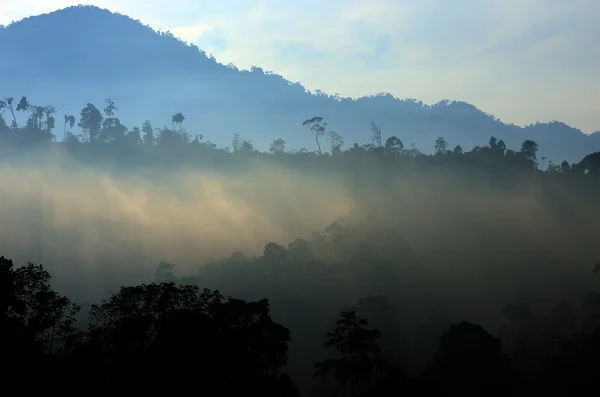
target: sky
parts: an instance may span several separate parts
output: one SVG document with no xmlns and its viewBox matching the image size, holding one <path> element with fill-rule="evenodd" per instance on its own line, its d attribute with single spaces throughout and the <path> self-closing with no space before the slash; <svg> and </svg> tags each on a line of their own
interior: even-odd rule
<svg viewBox="0 0 600 397">
<path fill-rule="evenodd" d="M 77 4 L 94 5 L 127 15 L 157 29 L 170 31 L 180 38 L 201 48 L 224 64 L 232 63 L 243 70 L 254 65 L 281 75 L 291 81 L 301 83 L 311 91 L 320 90 L 345 97 L 357 97 L 385 92 L 401 98 L 414 98 L 432 104 L 445 99 L 466 101 L 506 122 L 522 125 L 558 120 L 590 133 L 600 129 L 600 0 L 208 0 L 18 0 L 0 0 L 0 25 Z"/>
</svg>

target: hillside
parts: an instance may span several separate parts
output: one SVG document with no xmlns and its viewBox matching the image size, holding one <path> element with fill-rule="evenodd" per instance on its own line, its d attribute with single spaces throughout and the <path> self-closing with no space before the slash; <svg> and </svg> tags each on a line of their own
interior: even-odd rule
<svg viewBox="0 0 600 397">
<path fill-rule="evenodd" d="M 424 152 L 432 152 L 435 138 L 442 135 L 452 147 L 458 143 L 466 150 L 486 144 L 492 135 L 505 141 L 509 147 L 518 148 L 525 139 L 535 140 L 541 149 L 539 155 L 555 161 L 577 161 L 587 154 L 600 150 L 600 132 L 588 136 L 576 129 L 559 122 L 533 124 L 524 128 L 504 123 L 465 102 L 443 101 L 430 106 L 413 99 L 401 100 L 388 94 L 352 99 L 308 92 L 301 84 L 290 82 L 278 75 L 254 68 L 250 71 L 241 71 L 232 66 L 221 65 L 198 48 L 184 43 L 169 33 L 159 33 L 131 18 L 94 7 L 79 6 L 25 19 L 0 29 L 0 47 L 3 51 L 0 66 L 0 97 L 27 95 L 33 103 L 56 106 L 59 114 L 78 114 L 88 101 L 102 108 L 105 97 L 113 99 L 119 109 L 119 117 L 129 127 L 142 124 L 144 120 L 151 119 L 156 126 L 170 124 L 173 113 L 182 112 L 186 117 L 186 128 L 221 146 L 229 146 L 234 132 L 251 141 L 258 148 L 265 149 L 272 140 L 282 137 L 290 147 L 314 149 L 314 141 L 301 121 L 314 116 L 321 116 L 329 123 L 329 127 L 343 135 L 347 146 L 357 141 L 362 143 L 370 140 L 369 122 L 374 121 L 382 128 L 384 137 L 398 135 L 408 147 L 412 144 Z"/>
</svg>

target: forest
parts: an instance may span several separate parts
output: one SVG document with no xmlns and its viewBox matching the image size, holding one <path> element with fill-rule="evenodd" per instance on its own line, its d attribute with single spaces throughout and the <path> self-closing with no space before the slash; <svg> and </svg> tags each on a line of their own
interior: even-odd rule
<svg viewBox="0 0 600 397">
<path fill-rule="evenodd" d="M 4 59 L 12 61 L 0 63 L 0 95 L 26 96 L 39 105 L 52 104 L 63 113 L 78 115 L 81 108 L 91 101 L 102 112 L 104 98 L 111 97 L 121 109 L 117 113 L 120 120 L 130 128 L 150 118 L 156 127 L 171 126 L 171 116 L 178 111 L 187 116 L 184 125 L 192 132 L 191 141 L 199 133 L 220 147 L 230 146 L 232 135 L 237 132 L 261 151 L 267 152 L 272 141 L 282 137 L 290 148 L 316 150 L 317 145 L 300 122 L 315 116 L 322 116 L 332 129 L 343 134 L 347 150 L 353 142 L 370 142 L 369 125 L 372 120 L 389 136 L 398 136 L 409 150 L 414 145 L 427 155 L 434 152 L 433 143 L 438 136 L 444 137 L 452 150 L 458 143 L 466 151 L 486 145 L 491 135 L 504 141 L 509 148 L 517 150 L 526 138 L 539 144 L 539 157 L 548 157 L 539 164 L 545 169 L 551 159 L 556 165 L 565 160 L 571 163 L 578 162 L 587 154 L 600 151 L 600 133 L 595 126 L 587 126 L 583 131 L 566 118 L 565 109 L 552 111 L 540 101 L 528 102 L 522 97 L 496 98 L 489 92 L 486 98 L 466 102 L 459 92 L 441 94 L 422 102 L 424 94 L 398 87 L 398 80 L 384 89 L 370 85 L 358 98 L 321 86 L 311 86 L 308 81 L 299 81 L 279 68 L 272 70 L 260 60 L 255 66 L 221 62 L 191 42 L 183 41 L 176 32 L 158 30 L 148 25 L 148 21 L 90 5 L 79 5 L 28 17 L 0 27 L 0 43 Z M 489 101 L 493 99 L 514 108 L 538 110 L 525 120 L 512 119 Z M 61 140 L 64 135 L 62 113 L 54 132 Z M 588 112 L 591 121 L 594 117 L 594 112 L 573 102 L 573 109 Z M 535 66 L 528 63 L 527 67 L 538 77 Z M 42 51 L 39 44 L 39 37 L 46 39 Z M 312 62 L 309 57 L 301 56 L 301 62 Z M 10 127 L 13 118 L 10 114 L 6 121 Z"/>
<path fill-rule="evenodd" d="M 346 144 L 342 131 L 332 130 L 322 116 L 298 121 L 314 141 L 314 148 L 288 148 L 283 138 L 273 141 L 268 152 L 259 152 L 242 132 L 232 134 L 231 147 L 221 148 L 203 139 L 202 131 L 187 132 L 182 112 L 157 129 L 149 119 L 130 129 L 119 121 L 117 105 L 109 98 L 101 109 L 88 102 L 78 115 L 59 116 L 54 107 L 8 97 L 0 101 L 0 256 L 4 375 L 4 390 L 73 392 L 166 391 L 196 391 L 203 395 L 258 396 L 535 395 L 545 393 L 588 394 L 597 383 L 600 361 L 600 152 L 591 153 L 576 163 L 553 163 L 537 156 L 538 144 L 524 136 L 521 148 L 508 148 L 500 137 L 490 137 L 488 145 L 467 151 L 440 136 L 431 144 L 435 154 L 425 154 L 372 123 L 363 143 Z"/>
</svg>

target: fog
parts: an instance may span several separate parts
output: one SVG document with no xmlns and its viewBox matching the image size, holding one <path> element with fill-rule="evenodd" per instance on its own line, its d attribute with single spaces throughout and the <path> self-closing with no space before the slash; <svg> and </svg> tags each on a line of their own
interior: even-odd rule
<svg viewBox="0 0 600 397">
<path fill-rule="evenodd" d="M 535 180 L 520 179 L 508 187 L 478 171 L 427 167 L 391 171 L 380 165 L 364 164 L 358 168 L 324 170 L 296 169 L 270 160 L 248 159 L 238 167 L 204 169 L 192 166 L 134 169 L 106 162 L 101 165 L 73 160 L 57 151 L 44 150 L 21 161 L 4 159 L 0 164 L 3 182 L 0 188 L 0 243 L 4 255 L 20 262 L 42 263 L 53 274 L 56 287 L 80 298 L 93 299 L 120 285 L 149 281 L 159 262 L 176 263 L 178 275 L 193 274 L 210 259 L 225 258 L 237 250 L 251 257 L 261 256 L 266 243 L 276 242 L 285 246 L 297 238 L 310 239 L 313 232 L 321 232 L 335 220 L 356 233 L 344 242 L 346 251 L 353 251 L 363 242 L 372 245 L 379 254 L 398 264 L 406 273 L 398 275 L 408 291 L 412 277 L 426 277 L 427 284 L 418 287 L 422 296 L 426 290 L 446 305 L 454 302 L 465 314 L 489 312 L 490 305 L 501 305 L 511 300 L 555 300 L 549 295 L 560 289 L 564 298 L 574 298 L 584 289 L 599 239 L 589 232 L 599 220 L 597 209 L 587 207 L 567 191 L 553 191 L 570 211 L 568 219 L 578 229 L 568 230 L 562 213 L 543 197 L 545 193 Z M 347 259 L 338 252 L 332 256 L 323 251 L 318 258 L 333 263 Z M 486 303 L 479 299 L 483 294 L 488 296 Z"/>
<path fill-rule="evenodd" d="M 89 165 L 70 163 L 56 153 L 52 156 L 42 155 L 41 159 L 18 163 L 2 161 L 0 166 L 3 182 L 0 188 L 0 224 L 5 225 L 0 231 L 0 243 L 4 255 L 23 261 L 41 263 L 56 275 L 58 285 L 86 284 L 85 290 L 107 287 L 103 282 L 130 283 L 140 282 L 149 277 L 160 261 L 174 262 L 185 272 L 211 258 L 227 256 L 237 249 L 251 255 L 260 255 L 265 244 L 271 241 L 289 241 L 323 228 L 336 219 L 349 213 L 357 205 L 346 188 L 326 176 L 313 173 L 299 173 L 285 167 L 278 167 L 256 160 L 247 170 L 238 172 L 209 172 L 184 168 L 166 171 L 152 169 L 151 173 L 106 171 L 104 166 L 101 171 Z"/>
<path fill-rule="evenodd" d="M 0 245 L 2 254 L 18 263 L 41 263 L 53 276 L 53 288 L 79 302 L 96 302 L 121 286 L 160 281 L 156 271 L 160 262 L 175 263 L 175 277 L 196 276 L 198 285 L 248 300 L 269 299 L 274 318 L 293 331 L 287 370 L 304 394 L 312 387 L 311 368 L 323 354 L 323 336 L 337 314 L 362 298 L 383 295 L 391 302 L 404 332 L 421 339 L 420 324 L 431 324 L 439 313 L 448 321 L 470 320 L 495 333 L 503 321 L 502 309 L 509 303 L 527 302 L 539 316 L 549 313 L 562 299 L 577 307 L 586 292 L 596 288 L 591 266 L 598 259 L 600 212 L 594 199 L 598 186 L 591 180 L 545 178 L 541 173 L 505 168 L 496 172 L 450 160 L 443 165 L 428 162 L 428 156 L 399 158 L 392 166 L 376 156 L 344 160 L 326 156 L 213 152 L 221 161 L 205 160 L 203 164 L 145 162 L 119 156 L 97 160 L 72 156 L 58 145 L 4 154 L 0 163 Z M 422 369 L 434 350 L 439 331 L 416 348 L 402 338 L 386 342 L 388 347 L 401 353 L 406 372 Z M 286 247 L 300 237 L 308 242 L 308 251 L 319 263 L 294 258 L 293 244 L 284 259 L 265 245 L 274 242 Z"/>
</svg>

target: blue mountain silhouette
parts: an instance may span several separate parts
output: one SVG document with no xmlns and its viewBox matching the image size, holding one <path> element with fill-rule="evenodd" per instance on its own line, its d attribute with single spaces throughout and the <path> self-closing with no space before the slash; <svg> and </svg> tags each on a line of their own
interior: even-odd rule
<svg viewBox="0 0 600 397">
<path fill-rule="evenodd" d="M 186 117 L 185 126 L 189 132 L 202 134 L 204 138 L 220 146 L 229 146 L 234 132 L 261 149 L 266 149 L 271 141 L 280 137 L 286 140 L 288 147 L 315 149 L 312 137 L 307 129 L 301 125 L 306 118 L 322 116 L 331 128 L 344 136 L 346 147 L 356 142 L 367 143 L 371 137 L 369 126 L 372 120 L 382 128 L 384 138 L 394 135 L 400 137 L 406 146 L 413 144 L 424 153 L 432 152 L 436 136 L 443 136 L 451 147 L 460 144 L 465 151 L 487 143 L 491 136 L 503 139 L 509 148 L 518 149 L 524 140 L 532 139 L 540 145 L 539 155 L 555 161 L 566 159 L 571 162 L 579 161 L 585 155 L 600 150 L 600 131 L 589 136 L 561 122 L 538 123 L 523 127 L 505 123 L 467 103 L 445 100 L 433 105 L 427 105 L 414 99 L 398 99 L 387 93 L 354 99 L 309 92 L 299 83 L 293 83 L 274 73 L 255 67 L 248 71 L 221 64 L 201 50 L 178 39 L 168 32 L 158 32 L 134 19 L 92 6 L 76 6 L 18 21 L 0 29 L 0 97 L 26 95 L 32 103 L 55 106 L 59 114 L 73 114 L 77 116 L 88 101 L 102 109 L 105 98 L 111 98 L 119 108 L 118 115 L 127 127 L 139 126 L 148 118 L 157 126 L 171 123 L 171 115 L 181 111 Z"/>
</svg>

